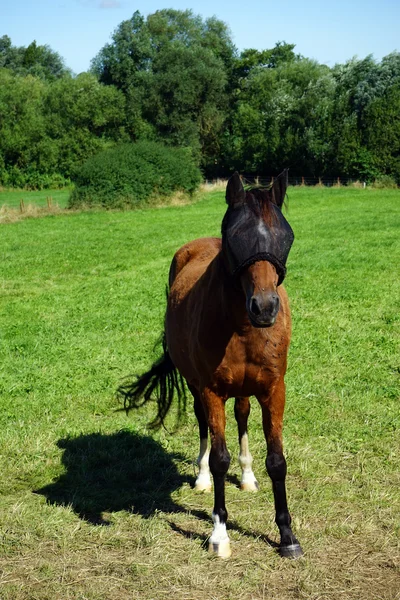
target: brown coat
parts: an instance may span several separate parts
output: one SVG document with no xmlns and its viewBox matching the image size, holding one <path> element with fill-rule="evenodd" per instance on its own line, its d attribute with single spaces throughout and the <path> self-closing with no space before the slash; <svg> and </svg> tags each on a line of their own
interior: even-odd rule
<svg viewBox="0 0 400 600">
<path fill-rule="evenodd" d="M 282 285 L 277 288 L 280 301 L 280 307 L 275 324 L 268 328 L 257 328 L 252 326 L 247 315 L 244 292 L 225 272 L 221 250 L 221 238 L 201 238 L 188 243 L 175 254 L 170 271 L 170 290 L 166 321 L 167 344 L 172 361 L 191 386 L 200 391 L 207 387 L 225 399 L 229 397 L 264 395 L 273 384 L 285 374 L 287 355 L 291 330 L 290 310 L 286 291 Z M 255 282 L 255 291 L 271 287 L 271 274 L 274 268 L 263 260 L 249 268 L 250 274 Z"/>
</svg>

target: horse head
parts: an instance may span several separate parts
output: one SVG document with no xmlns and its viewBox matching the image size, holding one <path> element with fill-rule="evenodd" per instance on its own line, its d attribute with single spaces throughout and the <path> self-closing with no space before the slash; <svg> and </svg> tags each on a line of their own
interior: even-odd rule
<svg viewBox="0 0 400 600">
<path fill-rule="evenodd" d="M 224 262 L 230 275 L 239 281 L 245 295 L 247 312 L 253 327 L 266 327 L 274 325 L 279 309 L 279 297 L 277 288 L 282 282 L 286 274 L 286 262 L 294 237 L 293 231 L 282 213 L 282 207 L 287 187 L 287 169 L 274 182 L 270 188 L 261 188 L 255 187 L 245 190 L 239 175 L 236 171 L 228 181 L 226 192 L 227 210 L 222 223 L 222 242 Z"/>
</svg>

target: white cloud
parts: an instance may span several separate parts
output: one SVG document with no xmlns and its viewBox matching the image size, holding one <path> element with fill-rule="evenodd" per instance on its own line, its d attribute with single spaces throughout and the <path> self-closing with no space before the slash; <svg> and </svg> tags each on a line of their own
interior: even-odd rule
<svg viewBox="0 0 400 600">
<path fill-rule="evenodd" d="M 100 8 L 105 9 L 109 9 L 120 8 L 122 3 L 117 0 L 102 0 L 99 5 Z"/>
</svg>

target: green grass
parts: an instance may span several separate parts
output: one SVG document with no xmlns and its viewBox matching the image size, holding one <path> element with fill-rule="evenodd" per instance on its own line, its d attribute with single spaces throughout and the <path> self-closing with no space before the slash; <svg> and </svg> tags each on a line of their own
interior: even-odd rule
<svg viewBox="0 0 400 600">
<path fill-rule="evenodd" d="M 198 453 L 197 428 L 192 413 L 177 435 L 147 430 L 154 406 L 126 417 L 113 394 L 123 376 L 145 370 L 154 357 L 153 347 L 162 329 L 168 268 L 175 249 L 194 237 L 218 234 L 225 205 L 222 191 L 210 193 L 194 205 L 128 212 L 100 212 L 64 214 L 0 225 L 0 459 L 0 598 L 4 600 L 166 598 L 267 599 L 392 600 L 399 596 L 400 451 L 399 436 L 400 349 L 399 336 L 400 193 L 396 190 L 291 188 L 288 216 L 297 237 L 289 257 L 287 283 L 293 313 L 293 336 L 289 359 L 284 436 L 288 468 L 288 496 L 295 527 L 306 557 L 295 562 L 281 560 L 266 540 L 277 540 L 271 489 L 264 467 L 265 449 L 258 408 L 254 401 L 250 423 L 250 441 L 260 493 L 247 495 L 237 489 L 236 433 L 231 401 L 228 405 L 227 439 L 232 458 L 227 494 L 233 557 L 227 562 L 209 557 L 204 546 L 211 529 L 212 496 L 193 493 L 194 469 L 192 461 Z"/>
<path fill-rule="evenodd" d="M 45 190 L 36 191 L 16 190 L 0 191 L 0 207 L 15 208 L 19 209 L 21 200 L 23 200 L 25 205 L 31 204 L 40 207 L 47 207 L 47 198 L 51 198 L 53 205 L 57 205 L 61 208 L 66 208 L 70 191 L 67 187 L 63 189 Z"/>
</svg>

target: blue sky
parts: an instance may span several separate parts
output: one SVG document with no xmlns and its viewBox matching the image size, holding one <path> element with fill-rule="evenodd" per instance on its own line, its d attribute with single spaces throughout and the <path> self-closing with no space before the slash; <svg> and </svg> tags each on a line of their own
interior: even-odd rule
<svg viewBox="0 0 400 600">
<path fill-rule="evenodd" d="M 261 49 L 273 47 L 278 40 L 296 44 L 296 51 L 331 66 L 355 56 L 362 58 L 371 53 L 378 60 L 395 50 L 400 51 L 400 0 L 302 0 L 219 0 L 194 0 L 47 0 L 0 0 L 0 36 L 5 34 L 10 36 L 14 45 L 25 46 L 35 39 L 38 44 L 47 44 L 64 58 L 67 66 L 77 73 L 89 69 L 90 61 L 110 38 L 111 34 L 120 22 L 131 17 L 134 11 L 138 10 L 145 16 L 161 8 L 189 9 L 205 18 L 215 15 L 229 25 L 235 45 L 241 50 L 249 47 Z"/>
</svg>

